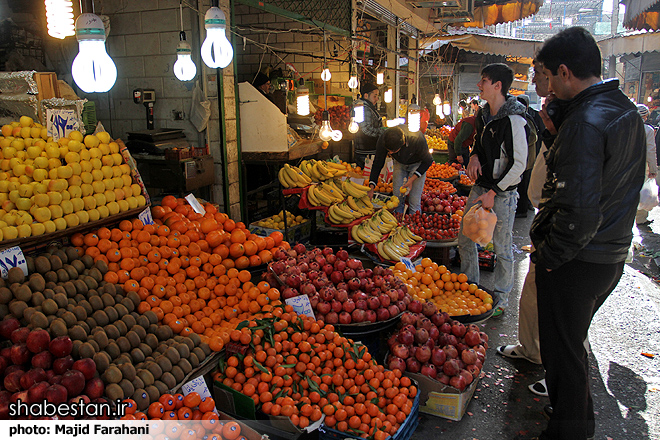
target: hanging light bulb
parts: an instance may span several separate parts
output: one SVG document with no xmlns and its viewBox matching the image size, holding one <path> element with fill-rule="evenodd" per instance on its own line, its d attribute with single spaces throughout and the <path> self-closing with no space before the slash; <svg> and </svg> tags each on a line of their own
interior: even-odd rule
<svg viewBox="0 0 660 440">
<path fill-rule="evenodd" d="M 201 47 L 201 55 L 204 62 L 209 68 L 225 68 L 231 63 L 233 56 L 233 49 L 226 35 L 225 29 L 226 25 L 226 17 L 223 11 L 217 5 L 217 1 L 215 1 L 216 6 L 212 6 L 205 14 L 205 20 L 206 38 Z"/>
<path fill-rule="evenodd" d="M 355 104 L 354 108 L 355 120 L 358 123 L 362 123 L 364 120 L 364 107 L 363 102 L 359 101 Z"/>
<path fill-rule="evenodd" d="M 192 52 L 190 44 L 186 40 L 185 32 L 181 31 L 180 34 L 180 41 L 177 47 L 177 60 L 173 67 L 174 75 L 181 81 L 190 81 L 196 76 L 197 70 L 196 66 L 191 56 Z"/>
<path fill-rule="evenodd" d="M 442 108 L 442 105 L 436 105 L 436 115 L 440 117 L 443 117 L 444 115 Z"/>
<path fill-rule="evenodd" d="M 393 91 L 391 87 L 384 92 L 384 102 L 387 103 L 391 103 L 393 99 Z"/>
<path fill-rule="evenodd" d="M 75 82 L 80 89 L 87 93 L 96 93 L 106 92 L 112 88 L 117 78 L 117 69 L 112 59 L 108 56 L 105 46 L 105 31 L 101 18 L 91 13 L 83 13 L 76 19 L 76 36 L 79 43 L 79 52 L 72 64 L 72 75 Z"/>
<path fill-rule="evenodd" d="M 353 75 L 352 75 L 349 80 L 348 83 L 348 87 L 352 89 L 356 89 L 358 87 L 358 83 L 357 76 Z"/>
<path fill-rule="evenodd" d="M 336 142 L 339 142 L 343 137 L 343 133 L 339 130 L 333 130 L 331 136 L 332 140 Z"/>
<path fill-rule="evenodd" d="M 382 72 L 378 72 L 376 76 L 376 82 L 378 85 L 382 85 L 384 82 L 384 73 Z"/>
<path fill-rule="evenodd" d="M 413 104 L 409 106 L 408 113 L 408 128 L 410 132 L 417 132 L 420 130 L 421 118 L 421 112 L 420 108 L 417 104 Z"/>
<path fill-rule="evenodd" d="M 329 81 L 331 78 L 331 73 L 327 67 L 322 71 L 321 75 L 321 79 L 325 82 Z"/>
<path fill-rule="evenodd" d="M 75 35 L 75 28 L 72 1 L 70 0 L 45 0 L 45 6 L 47 22 L 48 34 L 53 37 L 63 39 L 66 37 Z"/>
<path fill-rule="evenodd" d="M 442 102 L 442 101 L 439 94 L 439 91 L 436 89 L 435 95 L 432 102 L 433 102 L 434 105 L 437 106 L 443 103 Z"/>
<path fill-rule="evenodd" d="M 306 116 L 310 114 L 309 90 L 304 84 L 304 83 L 301 77 L 300 86 L 296 90 L 296 96 L 297 114 L 301 116 Z"/>
<path fill-rule="evenodd" d="M 354 134 L 358 132 L 359 128 L 359 126 L 355 119 L 355 116 L 353 115 L 348 126 L 348 130 L 349 132 Z"/>
<path fill-rule="evenodd" d="M 449 101 L 444 101 L 443 106 L 443 113 L 446 115 L 450 115 L 451 113 L 451 107 Z"/>
<path fill-rule="evenodd" d="M 319 134 L 320 139 L 324 141 L 328 141 L 332 139 L 332 133 L 333 131 L 330 125 L 329 116 L 328 110 L 324 110 L 322 113 L 322 121 L 321 128 Z"/>
</svg>

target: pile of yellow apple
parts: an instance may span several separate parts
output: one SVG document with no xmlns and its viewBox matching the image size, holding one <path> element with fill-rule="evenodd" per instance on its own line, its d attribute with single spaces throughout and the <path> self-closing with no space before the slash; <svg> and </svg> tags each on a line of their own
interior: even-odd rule
<svg viewBox="0 0 660 440">
<path fill-rule="evenodd" d="M 84 136 L 78 131 L 71 132 L 68 137 L 55 141 L 47 135 L 47 128 L 23 115 L 19 121 L 1 127 L 0 146 L 0 240 L 8 240 L 50 233 L 94 221 L 135 208 L 146 205 L 146 199 L 141 193 L 141 187 L 133 182 L 130 165 L 126 164 L 116 142 L 105 132 Z"/>
<path fill-rule="evenodd" d="M 431 136 L 427 134 L 426 137 L 427 143 L 429 148 L 435 150 L 447 150 L 447 144 L 446 140 L 443 139 L 438 136 L 435 135 Z"/>
</svg>

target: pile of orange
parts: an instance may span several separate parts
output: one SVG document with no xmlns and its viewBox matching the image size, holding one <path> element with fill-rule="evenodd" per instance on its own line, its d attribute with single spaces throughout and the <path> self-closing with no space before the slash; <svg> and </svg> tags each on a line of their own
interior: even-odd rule
<svg viewBox="0 0 660 440">
<path fill-rule="evenodd" d="M 474 180 L 473 180 L 464 173 L 461 173 L 459 177 L 459 179 L 458 183 L 462 185 L 469 186 L 475 185 L 474 184 Z"/>
<path fill-rule="evenodd" d="M 366 348 L 338 334 L 332 326 L 303 315 L 297 315 L 289 304 L 264 314 L 264 319 L 246 322 L 242 328 L 233 330 L 230 335 L 231 340 L 244 345 L 252 344 L 254 348 L 243 356 L 230 355 L 225 361 L 224 368 L 214 374 L 214 379 L 252 398 L 265 414 L 288 416 L 296 426 L 303 428 L 325 416 L 324 423 L 331 428 L 356 435 L 382 440 L 394 434 L 410 414 L 417 389 L 408 378 L 402 375 L 400 370 L 388 371 L 374 361 Z"/>
<path fill-rule="evenodd" d="M 437 191 L 441 191 L 450 194 L 456 193 L 456 188 L 449 182 L 441 180 L 435 179 L 426 179 L 424 184 L 423 191 L 424 192 Z"/>
<path fill-rule="evenodd" d="M 393 192 L 393 183 L 391 182 L 385 182 L 381 179 L 379 178 L 374 190 L 377 192 L 385 194 L 389 194 Z"/>
<path fill-rule="evenodd" d="M 438 163 L 433 163 L 427 171 L 427 177 L 436 178 L 450 179 L 458 176 L 458 170 L 454 167 L 446 163 L 442 164 Z"/>
<path fill-rule="evenodd" d="M 450 316 L 471 315 L 480 315 L 492 309 L 493 299 L 491 295 L 474 284 L 468 282 L 467 276 L 462 273 L 458 274 L 450 272 L 444 265 L 439 265 L 428 258 L 423 258 L 420 264 L 415 267 L 415 271 L 406 268 L 405 264 L 398 262 L 393 268 L 394 275 L 402 279 L 408 287 L 408 292 L 416 299 L 423 301 L 432 301 L 441 312 L 447 312 Z"/>
</svg>

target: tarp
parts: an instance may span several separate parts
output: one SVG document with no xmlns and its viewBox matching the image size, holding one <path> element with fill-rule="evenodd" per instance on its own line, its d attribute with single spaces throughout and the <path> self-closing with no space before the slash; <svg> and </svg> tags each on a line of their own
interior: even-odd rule
<svg viewBox="0 0 660 440">
<path fill-rule="evenodd" d="M 435 40 L 448 43 L 460 49 L 473 52 L 509 56 L 534 58 L 537 52 L 543 45 L 543 41 L 510 38 L 497 36 L 478 34 L 471 34 L 467 33 L 460 35 L 451 35 L 438 37 L 434 37 Z"/>
<path fill-rule="evenodd" d="M 603 58 L 614 56 L 646 52 L 656 52 L 660 51 L 660 32 L 646 32 L 642 31 L 620 36 L 605 39 L 598 42 Z"/>
<path fill-rule="evenodd" d="M 622 3 L 626 4 L 626 9 L 624 19 L 624 26 L 627 28 L 640 30 L 644 29 L 649 30 L 658 30 L 660 27 L 660 0 L 624 0 Z"/>
<path fill-rule="evenodd" d="M 466 27 L 483 27 L 520 20 L 528 17 L 538 12 L 539 9 L 543 3 L 543 0 L 516 0 L 508 1 L 496 0 L 494 4 L 488 4 L 492 1 L 475 1 L 475 5 L 472 20 L 461 24 Z"/>
</svg>

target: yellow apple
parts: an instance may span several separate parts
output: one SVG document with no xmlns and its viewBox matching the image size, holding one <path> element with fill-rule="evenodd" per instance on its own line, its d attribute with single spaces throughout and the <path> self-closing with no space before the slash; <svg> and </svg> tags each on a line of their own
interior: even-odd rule
<svg viewBox="0 0 660 440">
<path fill-rule="evenodd" d="M 50 220 L 49 220 L 45 222 L 44 223 L 45 229 L 47 234 L 55 232 L 57 228 L 54 222 Z"/>
<path fill-rule="evenodd" d="M 15 203 L 17 209 L 27 211 L 31 208 L 32 204 L 32 200 L 29 198 L 20 197 Z"/>
<path fill-rule="evenodd" d="M 16 190 L 10 190 L 8 194 L 8 197 L 11 202 L 16 203 L 17 200 L 21 197 L 19 192 L 18 189 L 14 189 Z"/>
<path fill-rule="evenodd" d="M 47 193 L 48 197 L 49 197 L 50 205 L 60 205 L 62 201 L 62 194 L 59 192 L 52 191 Z"/>
<path fill-rule="evenodd" d="M 89 148 L 89 151 L 92 159 L 100 159 L 103 155 L 100 149 L 98 148 Z"/>
<path fill-rule="evenodd" d="M 102 166 L 101 170 L 105 179 L 112 178 L 113 176 L 113 174 L 112 167 L 108 166 Z"/>
<path fill-rule="evenodd" d="M 10 159 L 16 156 L 17 150 L 12 146 L 7 147 L 2 149 L 2 153 L 4 158 L 5 159 Z M 7 164 L 9 161 L 7 160 Z"/>
<path fill-rule="evenodd" d="M 83 136 L 81 132 L 77 130 L 76 130 L 69 132 L 68 139 L 71 140 L 75 140 L 79 142 L 82 142 L 83 140 Z"/>
<path fill-rule="evenodd" d="M 79 219 L 79 223 L 82 224 L 88 223 L 90 219 L 90 216 L 88 212 L 84 210 L 74 213 L 77 215 Z"/>
<path fill-rule="evenodd" d="M 18 189 L 20 197 L 28 198 L 32 196 L 33 194 L 33 186 L 31 185 L 25 184 L 21 184 Z"/>
<path fill-rule="evenodd" d="M 75 176 L 80 176 L 80 175 L 82 172 L 82 167 L 80 164 L 80 163 L 75 162 L 68 165 L 72 168 L 73 174 Z"/>
<path fill-rule="evenodd" d="M 84 209 L 89 210 L 95 209 L 97 205 L 96 200 L 93 196 L 85 196 L 82 198 L 84 205 Z"/>
<path fill-rule="evenodd" d="M 44 181 L 42 182 L 37 182 L 34 184 L 33 193 L 36 195 L 41 194 L 45 194 L 48 192 L 48 188 Z"/>
<path fill-rule="evenodd" d="M 85 145 L 89 148 L 93 148 L 97 147 L 100 143 L 99 139 L 94 135 L 89 135 L 85 136 L 84 141 Z"/>
<path fill-rule="evenodd" d="M 3 125 L 0 131 L 2 134 L 2 135 L 6 137 L 11 135 L 12 133 L 13 127 L 10 125 Z"/>
<path fill-rule="evenodd" d="M 113 174 L 113 178 L 120 177 L 121 177 L 123 173 L 122 172 L 120 167 L 116 165 L 114 165 L 112 166 Z"/>
<path fill-rule="evenodd" d="M 71 197 L 70 194 L 71 193 L 67 190 L 63 190 L 62 192 L 61 190 L 62 199 L 63 203 L 65 201 L 69 201 Z"/>
<path fill-rule="evenodd" d="M 83 183 L 81 186 L 81 193 L 83 197 L 93 195 L 94 193 L 93 187 L 91 184 Z"/>
<path fill-rule="evenodd" d="M 48 170 L 48 178 L 52 180 L 57 180 L 58 178 L 57 168 L 52 168 Z"/>
<path fill-rule="evenodd" d="M 34 158 L 34 164 L 35 168 L 41 169 L 45 169 L 49 168 L 49 163 L 48 158 L 41 156 Z"/>
<path fill-rule="evenodd" d="M 75 214 L 71 213 L 64 216 L 64 218 L 68 227 L 74 227 L 79 225 L 79 217 Z"/>
<path fill-rule="evenodd" d="M 143 195 L 139 195 L 136 197 L 138 201 L 138 206 L 141 207 L 146 205 L 146 199 Z"/>
<path fill-rule="evenodd" d="M 80 176 L 83 183 L 86 184 L 90 184 L 94 181 L 93 176 L 91 172 L 87 172 L 83 171 Z"/>
<path fill-rule="evenodd" d="M 96 205 L 97 209 L 98 209 L 103 206 L 105 206 L 107 201 L 105 195 L 102 193 L 97 193 L 92 196 L 96 199 Z"/>
<path fill-rule="evenodd" d="M 114 165 L 114 161 L 110 155 L 104 155 L 101 157 L 101 161 L 103 165 L 104 166 L 112 166 Z"/>
<path fill-rule="evenodd" d="M 70 153 L 73 152 L 77 154 L 83 149 L 84 145 L 84 144 L 78 141 L 74 140 L 70 140 L 67 145 L 68 148 Z"/>
<path fill-rule="evenodd" d="M 31 117 L 25 116 L 21 116 L 19 119 L 20 126 L 23 127 L 30 127 L 32 124 L 33 126 L 34 121 Z"/>
<path fill-rule="evenodd" d="M 125 198 L 125 194 L 122 188 L 117 188 L 113 191 L 115 192 L 115 197 L 117 201 L 122 200 Z"/>
<path fill-rule="evenodd" d="M 20 136 L 24 139 L 30 138 L 31 136 L 31 131 L 30 127 L 23 127 L 21 130 Z"/>
<path fill-rule="evenodd" d="M 81 176 L 77 175 L 73 175 L 67 179 L 68 185 L 69 187 L 74 186 L 78 186 L 82 185 L 83 182 Z"/>
<path fill-rule="evenodd" d="M 83 210 L 84 208 L 84 203 L 82 199 L 80 198 L 72 198 L 70 201 L 73 206 L 73 212 L 77 212 Z"/>
<path fill-rule="evenodd" d="M 118 143 L 114 142 L 110 142 L 109 145 L 110 150 L 112 154 L 117 153 L 119 153 L 119 147 Z"/>
<path fill-rule="evenodd" d="M 33 126 L 30 130 L 30 138 L 40 138 L 41 136 L 41 127 Z"/>
<path fill-rule="evenodd" d="M 16 225 L 17 218 L 18 218 L 16 214 L 14 213 L 16 212 L 12 207 L 3 217 L 3 221 L 7 223 L 7 225 L 11 226 Z M 5 209 L 4 206 L 3 209 Z"/>
<path fill-rule="evenodd" d="M 16 225 L 18 226 L 26 224 L 29 225 L 33 223 L 33 219 L 31 215 L 28 212 L 24 211 L 18 211 L 18 213 L 16 221 Z"/>
<path fill-rule="evenodd" d="M 45 151 L 48 158 L 59 158 L 60 156 L 59 145 L 53 142 L 49 142 L 46 144 Z"/>
<path fill-rule="evenodd" d="M 121 176 L 123 184 L 122 186 L 131 186 L 133 181 L 130 175 L 123 175 Z"/>
<path fill-rule="evenodd" d="M 36 222 L 30 225 L 31 229 L 31 234 L 32 236 L 36 236 L 43 235 L 45 232 L 45 226 L 41 223 L 36 223 Z"/>
<path fill-rule="evenodd" d="M 105 189 L 108 190 L 114 190 L 115 188 L 115 183 L 112 178 L 107 178 L 102 181 L 105 186 Z"/>
<path fill-rule="evenodd" d="M 44 140 L 45 140 L 49 139 L 48 132 L 46 127 L 42 127 L 40 133 L 40 137 Z"/>
<path fill-rule="evenodd" d="M 72 204 L 71 200 L 63 200 L 61 204 L 62 211 L 64 215 L 70 214 L 74 212 L 73 204 Z"/>
<path fill-rule="evenodd" d="M 58 218 L 53 221 L 57 230 L 62 230 L 66 229 L 67 225 L 67 223 L 65 219 L 63 218 Z"/>
<path fill-rule="evenodd" d="M 105 144 L 109 144 L 111 140 L 110 134 L 104 131 L 105 132 L 100 132 L 96 133 L 96 137 L 98 138 L 100 142 Z"/>
<path fill-rule="evenodd" d="M 40 156 L 42 152 L 42 148 L 38 146 L 34 145 L 29 147 L 28 147 L 26 151 L 29 158 L 34 159 L 35 159 Z"/>
<path fill-rule="evenodd" d="M 50 199 L 48 195 L 46 194 L 35 194 L 33 198 L 33 204 L 38 207 L 47 207 L 50 203 Z"/>
<path fill-rule="evenodd" d="M 116 201 L 116 196 L 114 190 L 108 190 L 104 192 L 104 194 L 106 198 L 106 202 L 115 201 Z"/>
<path fill-rule="evenodd" d="M 129 185 L 130 186 L 125 186 L 121 188 L 124 193 L 124 198 L 134 196 L 133 191 L 131 186 Z"/>
<path fill-rule="evenodd" d="M 104 178 L 102 171 L 99 169 L 93 169 L 91 173 L 94 181 L 102 181 Z"/>
<path fill-rule="evenodd" d="M 18 238 L 23 238 L 30 237 L 31 235 L 32 230 L 29 224 L 23 224 L 18 226 L 17 227 Z"/>
<path fill-rule="evenodd" d="M 51 219 L 52 214 L 51 210 L 47 207 L 39 207 L 34 210 L 34 217 L 37 222 L 39 222 L 43 223 Z"/>
<path fill-rule="evenodd" d="M 103 165 L 102 164 L 101 160 L 98 158 L 93 157 L 89 160 L 92 165 L 93 170 L 100 170 Z"/>
<path fill-rule="evenodd" d="M 71 177 L 73 175 L 73 171 L 71 167 L 69 165 L 65 165 L 58 168 L 57 169 L 57 173 L 59 178 L 63 179 L 67 179 Z"/>
<path fill-rule="evenodd" d="M 98 210 L 100 217 L 101 218 L 105 218 L 109 216 L 110 214 L 108 207 L 103 205 L 104 206 L 98 206 L 96 209 Z"/>
<path fill-rule="evenodd" d="M 18 231 L 16 227 L 14 226 L 8 226 L 4 228 L 3 227 L 1 231 L 3 235 L 3 240 L 12 240 L 18 238 Z"/>
<path fill-rule="evenodd" d="M 59 158 L 49 158 L 48 161 L 48 168 L 52 170 L 62 166 L 61 162 Z"/>
<path fill-rule="evenodd" d="M 21 151 L 25 150 L 25 140 L 20 138 L 16 138 L 11 142 L 10 146 L 16 149 L 17 151 Z"/>
<path fill-rule="evenodd" d="M 61 145 L 59 149 L 60 155 L 60 159 L 63 159 L 69 151 L 68 148 L 68 146 L 63 146 Z"/>
<path fill-rule="evenodd" d="M 98 147 L 101 151 L 104 156 L 112 154 L 110 152 L 110 150 L 109 145 L 106 143 L 100 143 Z"/>
<path fill-rule="evenodd" d="M 81 159 L 81 161 L 89 162 L 91 159 L 91 154 L 88 152 L 90 151 L 85 148 L 84 148 L 79 152 Z"/>
<path fill-rule="evenodd" d="M 118 202 L 114 201 L 116 202 L 108 202 L 106 205 L 110 213 L 110 215 L 115 215 L 120 212 L 120 210 Z"/>
<path fill-rule="evenodd" d="M 49 205 L 48 208 L 50 210 L 51 214 L 51 219 L 55 219 L 60 218 L 64 215 L 61 205 Z"/>
<path fill-rule="evenodd" d="M 86 160 L 83 160 L 81 157 L 81 163 L 80 161 L 81 168 L 81 172 L 91 173 L 91 172 L 93 169 L 93 167 L 90 161 Z"/>
<path fill-rule="evenodd" d="M 67 164 L 75 163 L 79 163 L 80 161 L 80 156 L 77 152 L 69 151 L 65 156 L 65 160 Z"/>
<path fill-rule="evenodd" d="M 125 200 L 118 200 L 120 201 L 116 202 L 119 206 L 119 208 L 120 212 L 124 212 L 129 210 L 129 203 Z"/>
<path fill-rule="evenodd" d="M 88 212 L 89 216 L 89 220 L 92 222 L 96 221 L 100 219 L 100 215 L 99 211 L 95 208 L 94 209 L 90 209 Z"/>
<path fill-rule="evenodd" d="M 68 191 L 72 199 L 82 197 L 82 190 L 81 186 L 75 185 L 71 186 L 69 186 Z"/>
<path fill-rule="evenodd" d="M 99 194 L 100 194 L 104 193 L 106 189 L 104 183 L 101 181 L 95 181 L 91 183 L 94 190 L 94 193 Z"/>
<path fill-rule="evenodd" d="M 129 209 L 134 209 L 138 207 L 138 201 L 136 197 L 131 197 L 133 196 L 126 198 L 125 200 L 128 204 L 129 205 Z"/>
<path fill-rule="evenodd" d="M 8 193 L 9 182 L 10 181 L 2 179 L 4 180 L 0 180 L 0 193 Z"/>
</svg>

